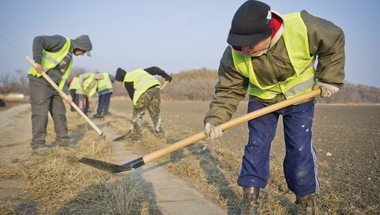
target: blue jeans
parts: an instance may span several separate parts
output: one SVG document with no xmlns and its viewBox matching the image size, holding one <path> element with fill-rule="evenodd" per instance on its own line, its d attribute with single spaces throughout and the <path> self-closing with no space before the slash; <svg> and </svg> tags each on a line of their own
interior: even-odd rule
<svg viewBox="0 0 380 215">
<path fill-rule="evenodd" d="M 281 114 L 283 118 L 286 153 L 283 165 L 285 177 L 289 189 L 297 195 L 307 195 L 315 192 L 319 190 L 319 182 L 317 177 L 318 169 L 315 150 L 312 144 L 312 127 L 314 115 L 314 101 L 309 101 L 301 104 L 289 106 L 249 121 L 248 123 L 249 131 L 249 141 L 245 148 L 244 155 L 242 161 L 242 167 L 237 182 L 239 186 L 264 188 L 267 184 L 270 173 L 269 170 L 269 163 L 271 143 L 275 135 L 279 116 Z M 262 103 L 258 102 L 249 102 L 248 107 L 248 113 L 255 111 L 267 106 Z"/>
<path fill-rule="evenodd" d="M 101 115 L 103 111 L 103 115 L 106 116 L 107 116 L 109 107 L 110 105 L 110 100 L 112 93 L 109 93 L 105 94 L 99 95 L 99 102 L 97 112 L 98 115 Z"/>
</svg>

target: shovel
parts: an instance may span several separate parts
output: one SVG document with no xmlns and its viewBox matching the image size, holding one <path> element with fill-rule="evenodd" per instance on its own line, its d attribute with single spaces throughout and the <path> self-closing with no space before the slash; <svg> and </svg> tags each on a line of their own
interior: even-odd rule
<svg viewBox="0 0 380 215">
<path fill-rule="evenodd" d="M 86 120 L 91 126 L 100 136 L 93 141 L 97 141 L 99 139 L 104 139 L 105 137 L 105 136 L 101 130 L 86 116 L 74 102 L 71 102 L 70 105 Z M 45 72 L 44 70 L 43 72 L 39 73 L 60 93 L 65 99 L 68 99 L 68 96 L 57 86 Z M 34 68 L 34 62 L 31 58 L 27 56 L 26 58 L 31 64 Z"/>
<path fill-rule="evenodd" d="M 114 139 L 113 141 L 118 141 L 123 139 L 131 133 L 133 129 L 133 125 L 132 125 L 129 130 L 125 134 Z M 161 92 L 163 90 L 165 86 L 170 82 L 168 81 L 166 81 L 161 88 Z"/>
<path fill-rule="evenodd" d="M 120 165 L 109 163 L 102 161 L 83 157 L 77 160 L 80 162 L 102 170 L 112 173 L 116 173 L 130 170 L 134 168 L 135 169 L 146 164 L 147 163 L 170 153 L 207 137 L 207 135 L 203 132 L 199 133 L 164 148 L 151 153 L 142 157 L 136 159 L 127 163 Z M 312 91 L 290 99 L 275 104 L 258 110 L 250 113 L 229 121 L 216 127 L 220 127 L 223 131 L 230 128 L 245 122 L 272 112 L 291 105 L 319 95 L 320 95 L 322 89 L 317 89 Z"/>
</svg>

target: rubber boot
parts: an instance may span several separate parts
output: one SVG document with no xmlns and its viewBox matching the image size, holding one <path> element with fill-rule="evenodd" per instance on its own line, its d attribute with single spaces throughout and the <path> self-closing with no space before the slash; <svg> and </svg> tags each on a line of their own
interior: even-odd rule
<svg viewBox="0 0 380 215">
<path fill-rule="evenodd" d="M 260 188 L 252 187 L 243 187 L 243 197 L 241 205 L 241 211 L 240 215 L 259 215 L 259 213 L 258 209 L 260 204 L 259 204 L 258 200 Z"/>
<path fill-rule="evenodd" d="M 311 199 L 312 195 L 310 194 L 308 195 L 297 195 L 296 198 L 295 207 L 296 205 L 296 215 L 312 215 L 312 210 L 313 210 L 312 206 L 312 202 Z"/>
</svg>

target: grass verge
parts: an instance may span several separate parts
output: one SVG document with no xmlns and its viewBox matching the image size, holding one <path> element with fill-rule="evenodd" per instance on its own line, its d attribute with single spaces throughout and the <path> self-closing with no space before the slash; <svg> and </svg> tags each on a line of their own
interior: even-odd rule
<svg viewBox="0 0 380 215">
<path fill-rule="evenodd" d="M 23 157 L 12 159 L 12 163 L 6 166 L 0 167 L 0 180 L 8 180 L 17 179 L 26 181 L 26 185 L 21 188 L 25 191 L 22 195 L 16 195 L 11 197 L 0 199 L 0 214 L 112 214 L 141 214 L 145 211 L 150 212 L 144 205 L 147 198 L 139 182 L 123 174 L 110 174 L 87 166 L 77 162 L 75 158 L 86 157 L 95 157 L 101 160 L 107 160 L 112 159 L 109 146 L 109 140 L 102 140 L 94 143 L 94 139 L 98 134 L 87 126 L 84 119 L 78 118 L 78 114 L 68 111 L 67 116 L 69 123 L 69 132 L 72 142 L 81 148 L 73 151 L 60 148 L 54 147 L 52 151 L 41 155 L 32 155 L 27 158 Z M 46 138 L 47 143 L 54 143 L 55 136 L 53 123 L 52 119 L 49 119 L 48 128 L 48 134 Z"/>
</svg>

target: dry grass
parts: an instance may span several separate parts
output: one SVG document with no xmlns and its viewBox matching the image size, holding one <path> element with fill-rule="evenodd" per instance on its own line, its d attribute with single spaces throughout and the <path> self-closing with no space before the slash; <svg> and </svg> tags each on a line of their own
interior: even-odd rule
<svg viewBox="0 0 380 215">
<path fill-rule="evenodd" d="M 94 142 L 94 137 L 99 136 L 96 132 L 88 128 L 83 119 L 77 119 L 77 114 L 69 112 L 67 114 L 69 122 L 76 122 L 76 124 L 70 123 L 69 131 L 72 141 L 77 144 L 80 148 L 74 152 L 68 150 L 53 148 L 52 152 L 36 156 L 36 159 L 22 160 L 15 158 L 10 165 L 1 167 L 0 172 L 0 179 L 12 179 L 21 178 L 28 181 L 25 187 L 26 192 L 23 196 L 18 196 L 12 199 L 1 199 L 0 214 L 11 214 L 22 213 L 18 207 L 11 202 L 29 202 L 29 206 L 36 205 L 34 214 L 140 214 L 141 204 L 144 200 L 144 192 L 138 182 L 122 175 L 109 174 L 99 170 L 81 164 L 76 161 L 76 157 L 94 157 L 100 160 L 108 160 L 112 159 L 108 143 L 108 140 Z M 53 129 L 53 122 L 49 121 L 47 142 L 53 142 L 55 137 Z"/>
<path fill-rule="evenodd" d="M 12 97 L 4 94 L 0 94 L 0 99 L 1 99 L 6 102 L 23 102 L 29 100 L 29 96 L 24 96 L 24 98 L 16 97 Z"/>
<path fill-rule="evenodd" d="M 28 103 L 29 101 L 29 96 L 25 96 L 24 98 L 10 97 L 6 96 L 8 95 L 0 94 L 0 99 L 1 99 L 6 103 L 5 107 L 0 107 L 0 111 L 4 111 L 9 109 L 15 106 L 22 104 Z"/>
</svg>

